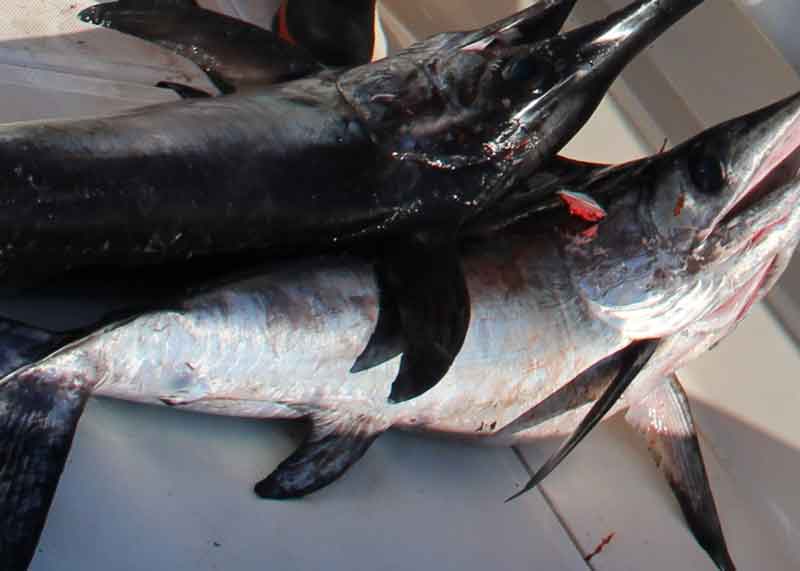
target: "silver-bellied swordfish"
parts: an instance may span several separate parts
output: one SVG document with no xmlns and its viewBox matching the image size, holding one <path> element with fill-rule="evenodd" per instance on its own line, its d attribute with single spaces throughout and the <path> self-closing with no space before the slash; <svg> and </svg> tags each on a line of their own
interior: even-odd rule
<svg viewBox="0 0 800 571">
<path fill-rule="evenodd" d="M 667 153 L 618 167 L 595 171 L 573 189 L 592 197 L 606 214 L 604 220 L 588 222 L 565 213 L 562 223 L 535 216 L 483 238 L 465 241 L 461 253 L 472 304 L 472 326 L 461 351 L 443 381 L 419 398 L 396 405 L 386 403 L 398 365 L 395 360 L 354 375 L 349 366 L 376 328 L 379 300 L 378 277 L 372 264 L 344 255 L 291 261 L 152 311 L 101 326 L 92 331 L 52 333 L 6 321 L 0 336 L 5 374 L 0 383 L 0 553 L 8 571 L 23 571 L 31 558 L 86 400 L 94 395 L 215 414 L 257 418 L 307 419 L 312 427 L 302 445 L 254 489 L 263 498 L 297 498 L 332 483 L 356 462 L 383 431 L 393 428 L 442 433 L 501 445 L 549 435 L 569 435 L 568 443 L 545 466 L 537 481 L 605 414 L 627 408 L 630 424 L 646 437 L 676 495 L 693 533 L 721 570 L 735 569 L 726 547 L 702 461 L 689 408 L 673 372 L 728 334 L 782 273 L 800 237 L 800 94 L 714 128 Z"/>
</svg>

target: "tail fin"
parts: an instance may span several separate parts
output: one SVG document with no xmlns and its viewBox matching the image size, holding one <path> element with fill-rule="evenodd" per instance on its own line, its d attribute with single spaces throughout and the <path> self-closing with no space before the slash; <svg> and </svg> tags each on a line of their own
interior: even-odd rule
<svg viewBox="0 0 800 571">
<path fill-rule="evenodd" d="M 34 327 L 9 319 L 0 317 L 0 379 L 20 368 L 33 363 L 45 357 L 75 338 L 80 334 L 57 333 Z"/>
<path fill-rule="evenodd" d="M 76 427 L 89 394 L 89 389 L 80 384 L 56 378 L 44 368 L 28 365 L 52 352 L 67 340 L 62 335 L 49 333 L 6 320 L 0 320 L 0 370 L 4 376 L 0 380 L 0 558 L 4 571 L 25 571 L 32 558 L 71 445 Z"/>
</svg>

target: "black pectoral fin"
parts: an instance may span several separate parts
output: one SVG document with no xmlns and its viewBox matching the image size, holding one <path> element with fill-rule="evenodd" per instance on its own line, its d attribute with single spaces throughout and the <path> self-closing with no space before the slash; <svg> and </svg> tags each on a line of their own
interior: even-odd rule
<svg viewBox="0 0 800 571">
<path fill-rule="evenodd" d="M 620 354 L 620 368 L 614 378 L 573 433 L 545 463 L 522 489 L 505 501 L 513 500 L 536 486 L 560 464 L 566 457 L 589 433 L 613 406 L 647 363 L 659 345 L 658 340 L 646 340 L 636 342 L 626 347 Z"/>
<path fill-rule="evenodd" d="M 313 413 L 310 417 L 311 428 L 306 438 L 296 451 L 281 463 L 267 478 L 256 484 L 255 491 L 258 496 L 267 499 L 290 499 L 303 497 L 326 486 L 339 478 L 355 463 L 362 457 L 373 442 L 387 427 L 382 423 L 364 415 L 345 414 L 331 411 Z"/>
<path fill-rule="evenodd" d="M 166 81 L 161 81 L 156 84 L 156 87 L 168 89 L 172 90 L 183 99 L 211 98 L 213 96 L 205 91 L 179 83 Z"/>
<path fill-rule="evenodd" d="M 0 380 L 0 486 L 0 559 L 3 571 L 25 571 L 32 559 L 72 443 L 74 434 L 88 396 L 88 390 L 71 385 L 65 386 L 50 382 L 29 372 L 21 372 Z"/>
<path fill-rule="evenodd" d="M 356 360 L 350 371 L 352 373 L 359 373 L 384 363 L 401 354 L 405 349 L 405 341 L 401 326 L 400 314 L 392 291 L 383 282 L 382 272 L 378 272 L 379 300 L 378 321 L 366 347 Z"/>
<path fill-rule="evenodd" d="M 733 571 L 735 567 L 727 547 L 708 478 L 688 400 L 677 378 L 673 374 L 639 402 L 631 406 L 625 419 L 644 439 L 659 469 L 666 478 L 697 541 L 721 571 Z"/>
<path fill-rule="evenodd" d="M 435 243 L 415 238 L 401 244 L 394 245 L 388 250 L 382 265 L 383 279 L 396 303 L 405 347 L 399 372 L 393 384 L 389 398 L 390 402 L 399 403 L 419 396 L 435 386 L 447 372 L 463 344 L 470 321 L 470 304 L 468 291 L 455 242 Z"/>
<path fill-rule="evenodd" d="M 601 397 L 620 370 L 624 353 L 616 353 L 602 360 L 583 372 L 574 379 L 519 416 L 500 430 L 497 434 L 516 434 L 534 427 L 563 413 L 580 407 L 595 401 Z"/>
</svg>

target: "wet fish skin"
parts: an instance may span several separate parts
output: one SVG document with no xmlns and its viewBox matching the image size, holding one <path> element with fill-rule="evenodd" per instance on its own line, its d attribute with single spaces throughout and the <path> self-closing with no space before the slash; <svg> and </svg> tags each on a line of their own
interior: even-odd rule
<svg viewBox="0 0 800 571">
<path fill-rule="evenodd" d="M 24 269 L 109 263 L 146 264 L 200 255 L 299 247 L 326 249 L 339 242 L 402 235 L 399 245 L 387 239 L 382 246 L 383 282 L 393 287 L 405 350 L 392 401 L 413 399 L 437 384 L 461 348 L 469 322 L 468 295 L 455 251 L 455 239 L 461 223 L 492 202 L 523 155 L 555 153 L 579 127 L 600 98 L 579 101 L 571 109 L 556 114 L 550 105 L 567 79 L 598 76 L 581 84 L 600 91 L 634 54 L 695 5 L 699 0 L 673 0 L 682 10 L 668 11 L 658 0 L 643 0 L 597 24 L 558 37 L 558 43 L 538 41 L 550 25 L 557 32 L 573 5 L 573 0 L 548 0 L 478 32 L 440 35 L 378 63 L 340 72 L 330 72 L 219 102 L 200 100 L 103 119 L 15 126 L 0 134 L 0 169 L 14 174 L 4 190 L 15 216 L 0 217 L 0 243 L 7 236 L 2 254 L 7 271 L 16 259 Z M 92 231 L 75 231 L 91 213 Z M 502 143 L 524 131 L 525 142 Z M 411 246 L 424 264 L 407 260 Z M 537 101 L 545 101 L 546 115 L 536 114 Z M 588 63 L 580 57 L 587 49 L 594 58 Z"/>
<path fill-rule="evenodd" d="M 613 79 L 632 56 L 702 0 L 642 0 L 598 23 L 540 42 L 549 25 L 558 31 L 574 0 L 547 0 L 478 32 L 440 35 L 373 65 L 323 74 L 220 103 L 201 100 L 93 121 L 13 127 L 6 141 L 0 129 L 0 169 L 15 173 L 5 193 L 15 212 L 13 221 L 0 215 L 0 243 L 8 236 L 2 254 L 8 270 L 16 258 L 22 266 L 57 270 L 53 264 L 84 265 L 107 263 L 146 264 L 193 256 L 285 247 L 329 248 L 332 243 L 402 235 L 399 246 L 387 238 L 380 253 L 386 269 L 382 282 L 393 287 L 405 350 L 392 401 L 413 399 L 437 384 L 461 349 L 469 322 L 469 297 L 454 247 L 460 224 L 493 203 L 515 178 L 551 157 L 585 122 Z M 91 212 L 93 231 L 74 232 Z M 412 246 L 423 265 L 407 259 Z"/>
<path fill-rule="evenodd" d="M 347 71 L 339 80 L 340 89 L 379 143 L 403 160 L 440 169 L 459 171 L 465 166 L 475 167 L 461 183 L 470 189 L 477 179 L 483 192 L 471 194 L 480 208 L 473 210 L 473 216 L 548 161 L 572 138 L 591 116 L 615 78 L 635 56 L 684 15 L 701 4 L 703 0 L 640 0 L 598 22 L 534 43 L 525 42 L 525 26 L 516 23 L 517 35 L 510 34 L 511 29 L 496 24 L 491 35 L 476 33 L 468 35 L 444 34 L 408 48 L 402 56 L 373 64 L 381 73 L 366 75 L 367 67 Z M 397 99 L 381 95 L 400 91 L 398 83 L 419 93 L 439 91 L 443 96 Z M 473 86 L 466 82 L 454 90 L 453 79 L 474 76 Z M 421 119 L 410 123 L 406 120 L 410 112 Z M 497 81 L 498 75 L 508 81 Z"/>
<path fill-rule="evenodd" d="M 680 13 L 663 12 L 663 2 L 651 0 L 636 3 L 641 13 L 651 15 L 640 22 L 626 11 L 598 25 L 538 44 L 540 18 L 565 17 L 573 1 L 549 0 L 477 33 L 440 35 L 383 61 L 340 73 L 328 72 L 261 91 L 210 100 L 183 101 L 103 118 L 7 125 L 0 127 L 0 198 L 6 206 L 0 214 L 0 272 L 5 283 L 25 280 L 32 267 L 41 271 L 97 264 L 140 265 L 209 254 L 300 246 L 330 247 L 332 243 L 439 228 L 449 235 L 512 182 L 506 180 L 524 159 L 528 169 L 556 152 L 580 126 L 615 71 L 657 34 L 699 2 L 683 0 Z M 578 103 L 546 120 L 532 112 L 540 103 L 541 76 L 535 72 L 545 52 L 553 51 L 560 59 L 546 65 L 566 74 L 579 74 L 587 90 L 596 71 L 568 57 L 574 51 L 596 53 L 598 38 L 626 22 L 618 42 L 604 47 L 595 60 L 610 63 L 597 68 L 597 85 Z M 508 148 L 494 141 L 509 141 L 524 131 L 530 136 L 528 144 Z M 439 122 L 429 121 L 437 101 L 448 105 Z M 511 132 L 494 130 L 491 125 L 515 125 Z"/>
<path fill-rule="evenodd" d="M 763 282 L 774 277 L 772 269 L 784 241 L 792 252 L 797 244 L 797 232 L 772 231 L 773 227 L 787 223 L 796 231 L 799 217 L 790 214 L 797 202 L 798 174 L 800 163 L 800 95 L 795 95 L 758 111 L 712 129 L 665 155 L 626 166 L 611 174 L 617 195 L 603 224 L 597 225 L 589 238 L 578 241 L 573 256 L 565 258 L 578 282 L 587 285 L 582 294 L 596 316 L 607 320 L 636 339 L 653 339 L 649 361 L 664 368 L 661 376 L 668 376 L 687 360 L 709 341 L 714 343 L 731 330 L 764 291 Z M 576 430 L 515 497 L 536 486 L 588 432 L 587 428 L 600 420 L 632 380 L 621 369 Z M 625 172 L 633 173 L 638 190 L 631 192 Z M 695 329 L 706 327 L 704 343 L 698 344 Z M 705 312 L 710 310 L 711 320 L 707 322 Z"/>
<path fill-rule="evenodd" d="M 665 197 L 689 190 L 687 160 L 700 142 L 719 149 L 721 135 L 736 133 L 728 138 L 739 175 L 724 196 L 697 197 L 693 218 L 701 221 L 729 208 L 746 176 L 746 165 L 758 164 L 751 152 L 769 156 L 777 136 L 762 129 L 763 117 L 752 126 L 749 138 L 741 127 L 754 118 L 746 117 L 706 133 L 686 145 L 647 161 L 649 172 L 636 165 L 622 166 L 614 174 L 618 194 L 606 206 L 610 217 L 601 223 L 597 238 L 588 244 L 558 230 L 544 229 L 535 222 L 509 228 L 493 240 L 465 245 L 465 267 L 480 327 L 468 337 L 470 344 L 445 384 L 420 399 L 415 406 L 388 407 L 401 426 L 470 432 L 457 410 L 434 423 L 425 421 L 424 407 L 436 404 L 436 414 L 443 414 L 442 400 L 464 401 L 462 385 L 479 394 L 482 386 L 455 380 L 484 359 L 510 359 L 522 367 L 529 338 L 545 327 L 554 337 L 532 347 L 531 352 L 556 350 L 558 332 L 568 331 L 572 339 L 585 339 L 574 358 L 576 371 L 600 360 L 588 352 L 609 355 L 634 339 L 669 338 L 674 332 L 726 331 L 742 311 L 727 311 L 726 302 L 740 297 L 741 288 L 766 269 L 777 252 L 794 248 L 800 216 L 792 207 L 798 201 L 798 184 L 791 172 L 772 191 L 713 230 L 700 242 L 673 242 L 670 249 L 652 220 L 664 205 L 673 206 Z M 392 365 L 351 376 L 345 363 L 361 348 L 375 323 L 378 293 L 371 264 L 346 257 L 276 265 L 251 279 L 202 294 L 167 312 L 153 312 L 104 330 L 52 358 L 84 366 L 88 354 L 96 355 L 87 362 L 103 362 L 104 379 L 97 388 L 103 394 L 120 396 L 133 387 L 145 387 L 135 400 L 156 401 L 176 378 L 202 377 L 200 361 L 205 354 L 215 372 L 208 379 L 230 378 L 225 367 L 243 367 L 239 390 L 227 383 L 206 387 L 200 398 L 184 403 L 186 407 L 213 410 L 213 401 L 227 393 L 253 394 L 257 387 L 268 396 L 259 400 L 275 403 L 309 403 L 310 395 L 322 395 L 332 408 L 342 405 L 337 399 L 352 391 L 367 400 L 389 390 L 385 382 Z M 311 370 L 308 391 L 294 383 L 297 394 L 278 396 L 282 374 L 267 363 L 276 354 L 297 356 L 295 371 Z M 163 387 L 155 373 L 163 358 L 148 357 L 148 348 L 132 341 L 140 331 L 152 331 L 154 351 L 169 349 L 178 369 L 163 372 Z M 769 109 L 782 123 L 793 124 L 800 112 L 800 95 Z M 679 319 L 657 322 L 652 314 L 671 309 L 676 300 L 691 302 Z M 704 258 L 702 268 L 693 267 L 695 251 L 708 242 L 719 255 Z M 216 339 L 222 329 L 234 348 L 228 357 L 219 360 Z M 529 383 L 504 380 L 501 393 L 513 394 Z M 507 319 L 521 327 L 511 340 L 501 324 Z M 274 381 L 253 381 L 245 370 L 259 371 Z M 135 348 L 125 360 L 111 346 Z M 419 416 L 416 423 L 405 420 L 403 411 L 413 409 Z M 497 431 L 514 418 L 511 410 L 503 413 Z M 655 247 L 650 238 L 658 239 L 667 256 L 646 249 Z M 769 230 L 753 244 L 752 227 Z M 244 333 L 254 327 L 263 338 L 249 338 Z M 539 283 L 553 283 L 549 291 L 539 291 Z M 726 307 L 724 326 L 716 311 Z M 189 373 L 180 374 L 186 362 L 193 363 Z M 654 297 L 642 308 L 642 294 Z M 696 282 L 713 291 L 714 295 L 695 287 Z M 561 374 L 568 380 L 575 377 L 574 371 Z M 753 151 L 736 157 L 738 148 Z M 609 269 L 624 265 L 623 274 Z M 74 367 L 47 367 L 69 371 Z M 748 292 L 764 293 L 749 286 Z M 142 377 L 129 380 L 132 372 Z"/>
<path fill-rule="evenodd" d="M 88 393 L 215 414 L 262 418 L 308 418 L 315 430 L 309 440 L 256 490 L 267 497 L 300 496 L 332 480 L 360 457 L 365 446 L 340 446 L 351 438 L 367 444 L 389 427 L 445 433 L 503 444 L 553 434 L 569 434 L 581 421 L 588 404 L 537 420 L 526 413 L 597 364 L 622 363 L 609 358 L 641 339 L 661 339 L 657 349 L 615 410 L 637 403 L 671 372 L 727 335 L 783 267 L 781 259 L 795 248 L 800 237 L 800 178 L 798 174 L 800 93 L 752 115 L 730 122 L 652 159 L 602 172 L 579 190 L 604 201 L 608 217 L 600 223 L 593 241 L 531 219 L 463 247 L 463 262 L 471 297 L 473 325 L 451 370 L 439 384 L 414 401 L 390 406 L 386 402 L 397 365 L 394 361 L 355 375 L 348 370 L 376 326 L 379 293 L 374 269 L 366 261 L 347 257 L 310 259 L 268 267 L 253 277 L 199 294 L 168 307 L 107 325 L 0 379 L 0 408 L 17 407 L 21 387 L 45 397 L 65 387 L 79 395 Z M 38 534 L 46 504 L 23 521 L 0 500 L 0 521 Z M 36 447 L 21 447 L 0 466 L 3 478 L 17 482 L 25 459 Z M 71 420 L 81 413 L 82 399 L 53 404 Z M 68 446 L 72 434 L 66 421 L 54 427 L 53 438 Z M 18 426 L 0 426 L 0 441 L 14 441 Z M 35 422 L 49 410 L 32 410 L 21 422 Z M 57 477 L 61 469 L 56 459 L 47 468 L 48 478 Z M 522 431 L 510 430 L 518 418 L 527 423 Z M 682 208 L 676 215 L 675 204 L 683 193 Z M 18 338 L 32 339 L 28 329 Z M 722 177 L 710 176 L 719 166 Z"/>
</svg>

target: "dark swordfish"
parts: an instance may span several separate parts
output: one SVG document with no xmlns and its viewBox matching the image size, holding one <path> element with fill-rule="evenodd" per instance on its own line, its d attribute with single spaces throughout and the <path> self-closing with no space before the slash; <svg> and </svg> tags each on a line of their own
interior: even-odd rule
<svg viewBox="0 0 800 571">
<path fill-rule="evenodd" d="M 0 127 L 0 274 L 6 283 L 32 269 L 48 271 L 90 264 L 148 264 L 204 255 L 303 247 L 317 249 L 381 237 L 381 287 L 396 308 L 392 326 L 403 340 L 403 363 L 391 399 L 399 402 L 417 396 L 435 384 L 447 370 L 466 336 L 470 305 L 454 242 L 459 228 L 553 156 L 585 123 L 618 73 L 643 48 L 703 0 L 641 0 L 603 20 L 542 41 L 529 41 L 528 32 L 538 39 L 543 19 L 559 29 L 573 1 L 546 0 L 483 31 L 440 35 L 373 64 L 219 98 L 176 102 L 102 118 L 13 124 Z M 378 364 L 370 347 L 356 369 Z"/>
<path fill-rule="evenodd" d="M 386 401 L 398 364 L 394 361 L 355 375 L 348 368 L 377 325 L 378 277 L 370 263 L 348 256 L 295 260 L 155 310 L 85 332 L 50 333 L 6 320 L 0 330 L 3 376 L 0 380 L 0 549 L 7 571 L 25 571 L 34 550 L 86 400 L 95 395 L 214 414 L 259 418 L 307 419 L 312 427 L 303 444 L 255 489 L 264 498 L 297 498 L 332 483 L 354 464 L 382 432 L 394 428 L 443 433 L 502 445 L 551 435 L 581 434 L 607 412 L 629 408 L 628 420 L 648 441 L 698 541 L 722 571 L 733 570 L 705 472 L 690 410 L 673 372 L 726 336 L 778 279 L 800 239 L 800 93 L 750 115 L 718 126 L 669 152 L 611 170 L 588 185 L 608 214 L 589 235 L 567 215 L 562 228 L 534 217 L 485 239 L 464 244 L 462 254 L 472 302 L 473 326 L 458 357 L 442 382 L 415 401 L 390 406 Z"/>
</svg>

